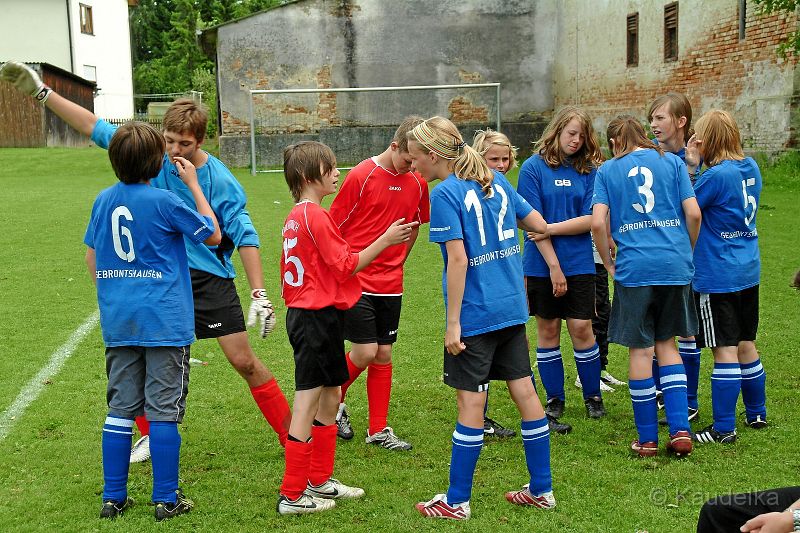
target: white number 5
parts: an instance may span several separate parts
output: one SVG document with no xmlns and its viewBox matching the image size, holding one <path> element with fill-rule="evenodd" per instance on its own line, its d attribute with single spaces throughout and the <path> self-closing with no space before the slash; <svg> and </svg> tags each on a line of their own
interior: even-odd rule
<svg viewBox="0 0 800 533">
<path fill-rule="evenodd" d="M 755 178 L 749 178 L 745 180 L 742 180 L 742 189 L 744 201 L 744 211 L 745 215 L 744 220 L 745 224 L 749 227 L 755 217 L 757 209 L 757 203 L 755 198 L 747 193 L 747 186 L 755 186 Z M 752 212 L 748 217 L 747 212 L 748 206 L 752 206 Z"/>
<path fill-rule="evenodd" d="M 283 243 L 284 259 L 285 265 L 290 263 L 295 266 L 297 273 L 296 279 L 288 269 L 284 274 L 284 279 L 287 284 L 294 287 L 298 287 L 303 284 L 304 268 L 299 258 L 295 256 L 290 256 L 289 251 L 297 245 L 297 238 L 290 239 L 286 238 Z"/>
</svg>

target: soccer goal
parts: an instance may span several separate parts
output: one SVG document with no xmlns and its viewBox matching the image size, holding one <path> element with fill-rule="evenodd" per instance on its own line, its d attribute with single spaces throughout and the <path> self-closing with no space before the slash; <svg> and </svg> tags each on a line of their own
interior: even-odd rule
<svg viewBox="0 0 800 533">
<path fill-rule="evenodd" d="M 437 115 L 447 117 L 459 127 L 466 141 L 471 141 L 474 130 L 489 127 L 499 130 L 501 125 L 500 83 L 477 83 L 442 85 L 386 87 L 303 89 L 263 90 L 249 90 L 249 107 L 251 173 L 282 171 L 274 168 L 282 166 L 282 151 L 285 146 L 303 140 L 317 140 L 332 147 L 342 170 L 385 149 L 400 122 L 407 116 L 414 114 L 426 117 Z"/>
</svg>

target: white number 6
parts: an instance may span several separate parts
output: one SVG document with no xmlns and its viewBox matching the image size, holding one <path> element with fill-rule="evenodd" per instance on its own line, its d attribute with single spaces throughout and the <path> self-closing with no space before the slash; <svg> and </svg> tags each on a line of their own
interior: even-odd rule
<svg viewBox="0 0 800 533">
<path fill-rule="evenodd" d="M 133 220 L 132 214 L 126 206 L 119 206 L 113 211 L 111 216 L 113 245 L 116 253 L 120 258 L 128 262 L 133 262 L 135 258 L 132 235 L 129 228 L 124 226 L 120 226 L 120 218 L 125 218 L 128 222 Z M 121 236 L 126 238 L 129 251 L 125 252 L 122 246 Z"/>
</svg>

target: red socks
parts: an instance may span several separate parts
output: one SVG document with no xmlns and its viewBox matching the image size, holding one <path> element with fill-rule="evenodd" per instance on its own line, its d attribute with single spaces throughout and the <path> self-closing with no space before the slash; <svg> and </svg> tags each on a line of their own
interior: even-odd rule
<svg viewBox="0 0 800 533">
<path fill-rule="evenodd" d="M 367 385 L 367 391 L 369 410 L 369 433 L 370 435 L 382 430 L 387 426 L 387 418 L 391 393 L 392 381 L 392 364 L 373 364 L 368 366 Z"/>
<path fill-rule="evenodd" d="M 300 497 L 307 487 L 308 477 L 312 451 L 312 443 L 308 442 L 300 442 L 292 440 L 287 440 L 285 444 L 285 471 L 282 483 L 280 489 L 280 493 L 291 500 L 295 500 Z"/>
<path fill-rule="evenodd" d="M 149 423 L 144 415 L 142 416 L 135 417 L 135 422 L 142 436 L 149 435 Z"/>
<path fill-rule="evenodd" d="M 286 447 L 289 427 L 291 420 L 291 412 L 287 401 L 275 378 L 259 386 L 250 389 L 256 403 L 267 421 L 277 434 L 281 445 Z"/>
<path fill-rule="evenodd" d="M 310 467 L 308 473 L 308 479 L 311 484 L 316 486 L 320 485 L 332 477 L 334 466 L 337 436 L 337 428 L 336 424 L 325 426 L 320 426 L 314 425 L 312 428 L 312 451 L 310 461 Z"/>
<path fill-rule="evenodd" d="M 345 395 L 347 390 L 352 383 L 356 380 L 365 369 L 358 367 L 352 363 L 350 356 L 350 352 L 347 352 L 345 357 L 348 368 L 349 373 L 349 377 L 348 381 L 341 386 L 341 397 L 340 402 L 344 402 Z"/>
</svg>

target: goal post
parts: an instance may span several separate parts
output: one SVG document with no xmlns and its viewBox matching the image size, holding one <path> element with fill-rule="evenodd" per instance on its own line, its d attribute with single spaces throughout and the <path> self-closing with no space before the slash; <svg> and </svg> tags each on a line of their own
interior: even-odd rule
<svg viewBox="0 0 800 533">
<path fill-rule="evenodd" d="M 451 120 L 461 129 L 467 141 L 471 139 L 467 128 L 501 128 L 500 83 L 474 83 L 468 84 L 427 85 L 387 87 L 249 90 L 248 102 L 251 174 L 280 171 L 263 168 L 281 166 L 283 146 L 302 140 L 318 140 L 331 146 L 340 162 L 355 163 L 383 150 L 404 117 L 414 114 L 426 117 L 441 115 Z"/>
</svg>

